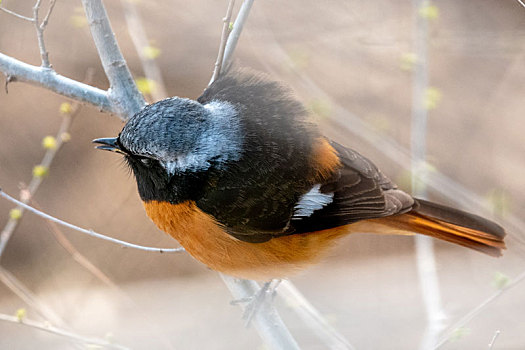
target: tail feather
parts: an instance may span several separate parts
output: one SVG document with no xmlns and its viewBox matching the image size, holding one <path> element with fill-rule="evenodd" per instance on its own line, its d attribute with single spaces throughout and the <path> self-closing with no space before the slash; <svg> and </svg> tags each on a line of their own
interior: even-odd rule
<svg viewBox="0 0 525 350">
<path fill-rule="evenodd" d="M 504 242 L 505 232 L 503 228 L 497 224 L 482 217 L 459 210 L 423 200 L 417 199 L 417 206 L 406 214 L 390 217 L 391 223 L 398 229 L 420 233 L 467 247 L 487 254 L 493 256 L 502 256 L 502 250 L 506 248 Z"/>
</svg>

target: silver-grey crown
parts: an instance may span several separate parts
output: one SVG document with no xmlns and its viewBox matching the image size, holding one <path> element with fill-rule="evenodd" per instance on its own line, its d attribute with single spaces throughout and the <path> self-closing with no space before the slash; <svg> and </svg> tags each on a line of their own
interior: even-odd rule
<svg viewBox="0 0 525 350">
<path fill-rule="evenodd" d="M 120 142 L 127 150 L 133 154 L 156 159 L 162 164 L 168 173 L 173 174 L 177 172 L 206 170 L 211 166 L 210 162 L 212 158 L 219 166 L 229 161 L 239 160 L 242 150 L 242 133 L 238 114 L 233 105 L 227 102 L 215 100 L 204 105 L 189 99 L 173 97 L 148 106 L 130 119 L 123 129 L 119 137 Z"/>
</svg>

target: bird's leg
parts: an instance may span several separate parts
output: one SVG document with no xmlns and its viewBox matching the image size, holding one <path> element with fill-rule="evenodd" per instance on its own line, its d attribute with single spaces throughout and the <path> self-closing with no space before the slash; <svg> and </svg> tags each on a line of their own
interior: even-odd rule
<svg viewBox="0 0 525 350">
<path fill-rule="evenodd" d="M 246 322 L 246 327 L 249 327 L 251 321 L 256 314 L 266 303 L 272 303 L 276 294 L 276 290 L 279 285 L 281 281 L 280 279 L 274 279 L 264 283 L 257 293 L 249 297 L 235 300 L 229 302 L 233 305 L 246 304 L 244 310 L 242 319 Z"/>
</svg>

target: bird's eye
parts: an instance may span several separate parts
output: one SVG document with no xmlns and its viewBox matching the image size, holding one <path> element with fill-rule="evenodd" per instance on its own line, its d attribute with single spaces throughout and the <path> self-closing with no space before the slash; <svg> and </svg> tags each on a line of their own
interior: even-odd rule
<svg viewBox="0 0 525 350">
<path fill-rule="evenodd" d="M 152 162 L 153 161 L 149 158 L 140 158 L 140 161 L 146 166 L 150 166 Z"/>
</svg>

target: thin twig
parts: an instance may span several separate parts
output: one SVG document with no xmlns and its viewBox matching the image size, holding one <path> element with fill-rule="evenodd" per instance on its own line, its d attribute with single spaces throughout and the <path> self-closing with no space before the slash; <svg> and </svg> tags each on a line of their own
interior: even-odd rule
<svg viewBox="0 0 525 350">
<path fill-rule="evenodd" d="M 34 19 L 26 16 L 21 15 L 13 11 L 12 11 L 0 6 L 0 10 L 5 12 L 18 18 L 26 21 L 33 22 L 34 22 Z"/>
<path fill-rule="evenodd" d="M 496 331 L 492 339 L 488 345 L 488 349 L 491 350 L 492 350 L 497 339 L 501 332 L 500 330 L 496 330 Z"/>
<path fill-rule="evenodd" d="M 159 248 L 143 246 L 131 243 L 117 239 L 95 232 L 95 231 L 82 228 L 64 221 L 38 210 L 26 204 L 25 204 L 9 195 L 0 189 L 0 196 L 39 216 L 74 230 L 85 234 L 94 237 L 114 243 L 120 245 L 124 248 L 131 248 L 139 250 L 155 252 L 162 253 L 176 253 L 183 252 L 185 248 Z"/>
<path fill-rule="evenodd" d="M 103 4 L 101 0 L 82 0 L 82 2 L 94 41 L 105 72 L 110 84 L 109 94 L 109 98 L 114 105 L 114 108 L 122 118 L 127 119 L 142 109 L 146 104 L 145 100 L 138 90 L 120 50 Z"/>
<path fill-rule="evenodd" d="M 230 0 L 227 10 L 226 15 L 223 19 L 223 25 L 219 50 L 213 72 L 211 79 L 208 86 L 212 84 L 220 75 L 225 51 L 226 44 L 230 33 L 230 23 L 234 5 L 236 0 Z"/>
<path fill-rule="evenodd" d="M 523 271 L 509 283 L 505 286 L 490 296 L 477 306 L 469 312 L 462 317 L 445 331 L 442 334 L 437 343 L 433 349 L 435 350 L 446 344 L 457 329 L 465 326 L 491 303 L 510 289 L 514 287 L 521 282 L 525 280 L 525 271 Z"/>
<path fill-rule="evenodd" d="M 355 347 L 346 340 L 338 331 L 334 329 L 300 292 L 289 280 L 282 280 L 279 289 L 279 296 L 283 297 L 288 305 L 292 307 L 294 312 L 298 314 L 302 320 L 322 341 L 327 348 L 334 350 L 341 350 L 346 349 L 351 350 L 355 350 Z"/>
<path fill-rule="evenodd" d="M 56 327 L 46 323 L 24 318 L 21 319 L 15 316 L 4 314 L 0 314 L 0 320 L 3 321 L 26 326 L 32 328 L 54 334 L 59 336 L 64 337 L 77 342 L 88 345 L 99 346 L 107 348 L 124 350 L 129 348 L 125 347 L 121 345 L 115 344 L 108 341 L 100 338 L 90 337 L 83 336 L 76 333 L 71 332 L 61 328 Z"/>
<path fill-rule="evenodd" d="M 239 39 L 245 23 L 247 19 L 251 8 L 253 4 L 254 0 L 244 0 L 234 23 L 233 28 L 229 36 L 226 45 L 222 64 L 221 71 L 227 70 L 231 64 L 232 57 Z"/>
<path fill-rule="evenodd" d="M 56 1 L 57 0 L 50 0 L 50 4 L 48 10 L 44 19 L 40 25 L 41 27 L 41 29 L 45 29 L 45 28 L 47 25 L 51 14 L 54 8 Z"/>
<path fill-rule="evenodd" d="M 525 3 L 521 0 L 515 0 L 523 7 L 525 7 Z"/>
<path fill-rule="evenodd" d="M 33 9 L 33 21 L 37 34 L 37 38 L 42 62 L 41 67 L 50 69 L 51 65 L 49 61 L 49 56 L 45 46 L 44 35 L 44 31 L 47 24 L 52 11 L 55 5 L 56 0 L 50 0 L 50 3 L 48 11 L 42 23 L 39 23 L 39 12 L 41 5 L 42 0 L 37 0 Z"/>
<path fill-rule="evenodd" d="M 149 81 L 153 81 L 155 85 L 151 92 L 154 101 L 158 101 L 167 97 L 167 94 L 161 71 L 156 63 L 154 58 L 149 57 L 145 54 L 145 50 L 149 45 L 140 14 L 136 7 L 135 1 L 131 0 L 121 0 L 121 4 L 123 5 L 125 18 L 130 36 L 140 59 L 145 75 Z"/>
</svg>

